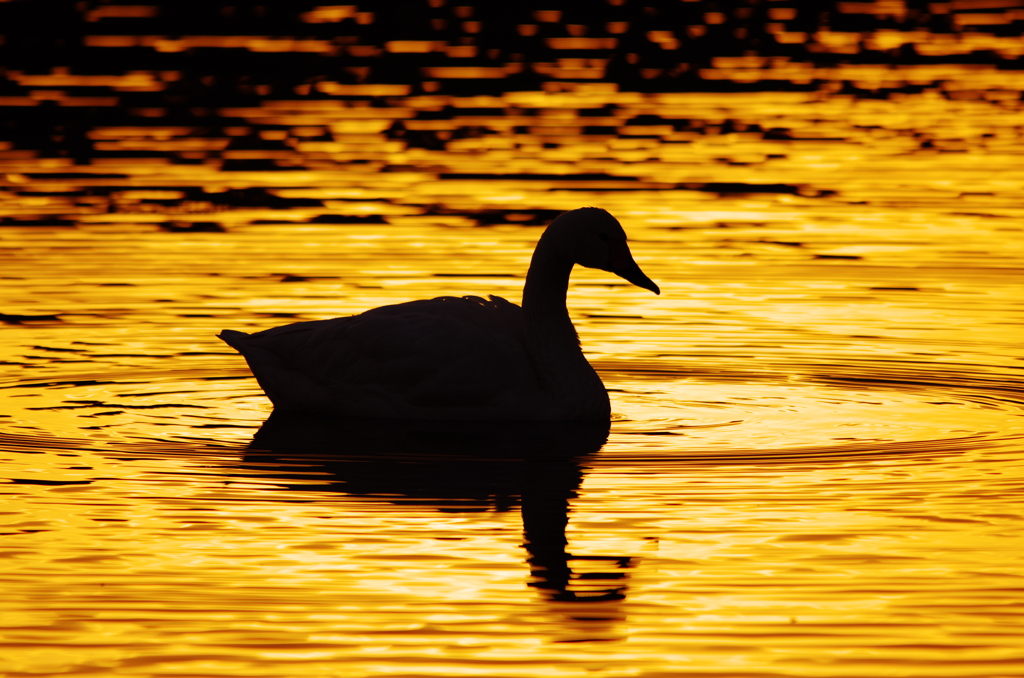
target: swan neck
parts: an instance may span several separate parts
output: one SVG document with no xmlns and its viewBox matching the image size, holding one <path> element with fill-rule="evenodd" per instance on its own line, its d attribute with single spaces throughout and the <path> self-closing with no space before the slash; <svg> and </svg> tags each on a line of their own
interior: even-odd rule
<svg viewBox="0 0 1024 678">
<path fill-rule="evenodd" d="M 548 394 L 555 406 L 553 418 L 574 419 L 607 419 L 610 414 L 608 396 L 600 379 L 583 354 L 577 334 L 566 309 L 566 298 L 573 260 L 560 256 L 554 238 L 542 237 L 534 253 L 525 283 L 522 304 L 527 346 L 541 389 Z"/>
<path fill-rule="evenodd" d="M 549 244 L 542 238 L 535 252 L 528 271 L 524 288 L 522 304 L 527 334 L 532 343 L 539 341 L 543 344 L 568 342 L 578 347 L 578 340 L 566 307 L 566 300 L 568 285 L 573 263 L 561 259 L 545 245 Z"/>
</svg>

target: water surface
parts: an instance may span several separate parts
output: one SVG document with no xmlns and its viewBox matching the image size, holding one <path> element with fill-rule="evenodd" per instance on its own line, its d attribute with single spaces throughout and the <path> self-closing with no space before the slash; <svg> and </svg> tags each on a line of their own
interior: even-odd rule
<svg viewBox="0 0 1024 678">
<path fill-rule="evenodd" d="M 343 92 L 319 105 L 284 97 L 220 114 L 244 122 L 216 132 L 162 124 L 95 126 L 86 135 L 105 156 L 88 164 L 16 150 L 2 151 L 0 255 L 0 435 L 3 675 L 345 676 L 1009 676 L 1024 673 L 1023 588 L 1024 401 L 1020 336 L 1024 318 L 1020 99 L 1009 80 L 957 87 L 985 69 L 950 66 L 939 75 L 890 68 L 889 80 L 941 79 L 944 86 L 878 99 L 826 92 L 642 93 L 594 85 L 480 96 Z M 542 227 L 561 211 L 585 205 L 603 206 L 623 221 L 637 261 L 664 291 L 659 298 L 599 271 L 575 271 L 568 304 L 586 352 L 612 393 L 611 429 L 389 426 L 275 417 L 242 359 L 214 336 L 223 327 L 249 331 L 443 294 L 497 294 L 518 301 L 529 256 Z M 792 65 L 721 62 L 722 77 L 762 77 L 795 77 Z M 238 136 L 278 144 L 233 150 Z M 170 162 L 191 152 L 197 164 Z"/>
</svg>

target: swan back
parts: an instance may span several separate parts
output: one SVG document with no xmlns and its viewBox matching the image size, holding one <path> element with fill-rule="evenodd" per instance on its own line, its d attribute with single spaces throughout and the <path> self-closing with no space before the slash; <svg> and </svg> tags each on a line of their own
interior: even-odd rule
<svg viewBox="0 0 1024 678">
<path fill-rule="evenodd" d="M 220 337 L 243 354 L 261 386 L 277 408 L 288 411 L 320 412 L 358 416 L 422 419 L 536 419 L 543 400 L 532 396 L 541 393 L 527 349 L 521 308 L 499 297 L 484 298 L 468 296 L 421 300 L 376 308 L 355 316 L 290 324 L 250 335 L 227 330 Z"/>
</svg>

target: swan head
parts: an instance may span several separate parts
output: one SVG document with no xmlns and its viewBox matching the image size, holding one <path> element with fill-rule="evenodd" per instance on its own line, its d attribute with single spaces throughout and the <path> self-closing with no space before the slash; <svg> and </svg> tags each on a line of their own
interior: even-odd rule
<svg viewBox="0 0 1024 678">
<path fill-rule="evenodd" d="M 605 210 L 593 207 L 584 207 L 564 213 L 553 221 L 546 232 L 544 237 L 552 237 L 556 240 L 559 253 L 573 263 L 610 272 L 641 288 L 660 294 L 659 286 L 647 277 L 633 259 L 627 243 L 625 231 L 617 220 Z"/>
</svg>

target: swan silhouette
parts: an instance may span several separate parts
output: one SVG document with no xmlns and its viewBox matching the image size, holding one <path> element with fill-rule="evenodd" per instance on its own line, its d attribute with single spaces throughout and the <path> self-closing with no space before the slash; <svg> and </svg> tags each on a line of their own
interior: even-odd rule
<svg viewBox="0 0 1024 678">
<path fill-rule="evenodd" d="M 548 226 L 536 246 L 526 279 L 521 307 L 496 296 L 441 297 L 379 307 L 351 317 L 296 323 L 251 334 L 225 329 L 218 336 L 244 356 L 261 387 L 278 410 L 377 418 L 461 420 L 606 420 L 611 416 L 608 395 L 600 379 L 583 354 L 565 305 L 570 272 L 575 264 L 608 271 L 657 294 L 661 292 L 632 259 L 621 224 L 604 209 L 589 207 L 563 213 Z"/>
</svg>

